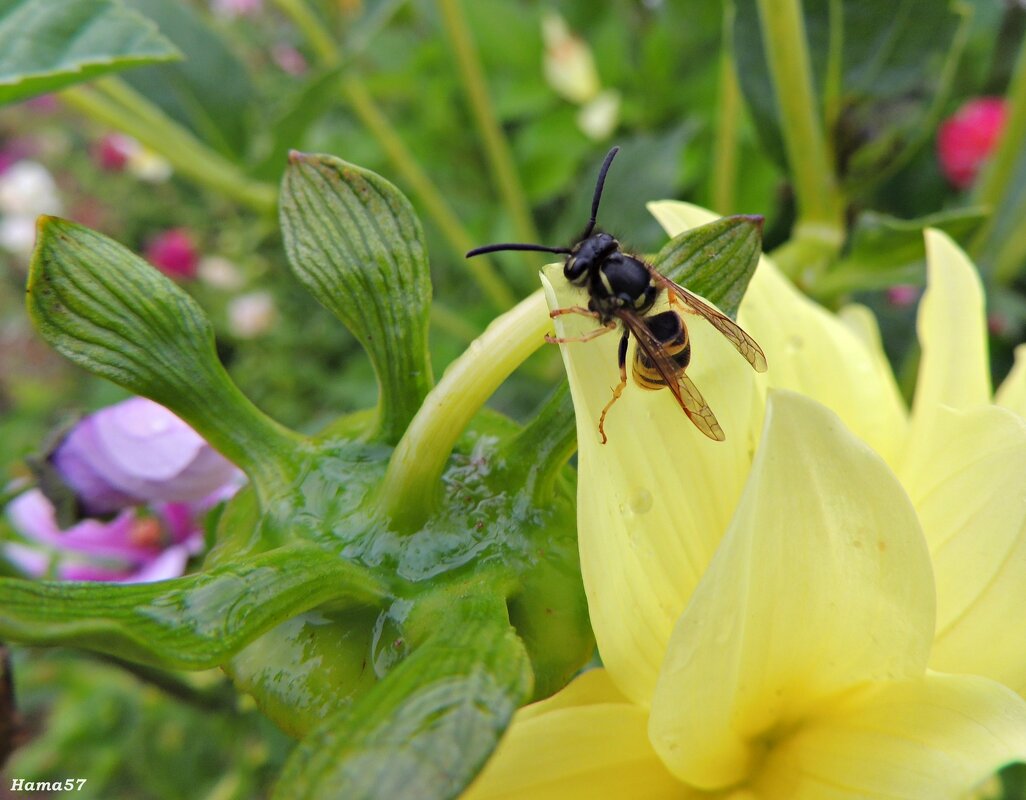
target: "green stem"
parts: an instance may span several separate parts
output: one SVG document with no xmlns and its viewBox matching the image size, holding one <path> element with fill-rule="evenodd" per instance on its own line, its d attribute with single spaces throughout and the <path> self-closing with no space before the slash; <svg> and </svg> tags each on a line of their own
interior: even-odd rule
<svg viewBox="0 0 1026 800">
<path fill-rule="evenodd" d="M 503 381 L 530 355 L 544 343 L 544 335 L 552 328 L 545 300 L 540 289 L 498 318 L 447 369 L 441 380 L 429 394 L 393 453 L 381 490 L 385 512 L 400 530 L 416 530 L 436 506 L 440 496 L 441 476 L 456 442 L 471 419 Z"/>
<path fill-rule="evenodd" d="M 530 464 L 525 486 L 530 493 L 535 505 L 539 507 L 547 507 L 551 504 L 555 483 L 562 469 L 577 448 L 575 412 L 567 381 L 563 380 L 542 405 L 541 409 L 515 438 L 510 441 L 503 451 L 506 461 L 511 464 Z"/>
<path fill-rule="evenodd" d="M 126 133 L 166 159 L 178 173 L 200 184 L 215 190 L 262 213 L 273 213 L 276 203 L 277 191 L 275 187 L 249 178 L 231 162 L 207 146 L 163 113 L 160 109 L 119 80 L 109 78 L 96 82 L 94 87 L 79 86 L 64 90 L 60 96 L 71 107 L 102 124 Z"/>
<path fill-rule="evenodd" d="M 342 77 L 341 90 L 353 113 L 370 132 L 427 214 L 434 222 L 461 263 L 465 264 L 472 278 L 497 309 L 507 309 L 516 302 L 516 296 L 504 280 L 491 259 L 483 257 L 465 261 L 464 254 L 477 245 L 444 198 L 443 194 L 422 169 L 387 118 L 374 101 L 363 82 L 355 74 Z M 337 44 L 325 30 L 318 17 L 303 0 L 275 0 L 276 5 L 298 28 L 311 46 L 320 64 L 327 69 L 337 66 L 341 60 Z"/>
<path fill-rule="evenodd" d="M 782 268 L 793 277 L 803 269 L 819 272 L 827 266 L 831 255 L 838 251 L 844 240 L 844 202 L 835 176 L 829 149 L 821 126 L 814 94 L 806 35 L 800 0 L 757 0 L 768 64 L 776 96 L 784 142 L 795 190 L 798 213 L 793 235 L 793 240 L 814 243 L 813 247 L 781 250 Z M 819 257 L 812 263 L 795 262 L 792 255 L 817 253 Z"/>
<path fill-rule="evenodd" d="M 490 259 L 479 257 L 467 260 L 462 256 L 477 245 L 463 226 L 438 189 L 423 170 L 373 100 L 362 81 L 347 75 L 342 82 L 342 90 L 354 113 L 370 131 L 427 213 L 434 221 L 484 293 L 496 307 L 504 309 L 512 306 L 516 299 L 512 291 L 501 277 Z"/>
<path fill-rule="evenodd" d="M 1002 239 L 995 235 L 999 232 L 999 219 L 1022 219 L 1026 213 L 1026 194 L 1016 210 L 1009 208 L 1023 192 L 1015 181 L 1016 175 L 1024 170 L 1019 159 L 1026 158 L 1026 149 L 1022 146 L 1026 138 L 1026 39 L 1019 52 L 1006 96 L 1007 104 L 1007 116 L 1004 128 L 993 154 L 974 190 L 973 200 L 991 209 L 991 215 L 972 243 L 971 252 L 978 260 L 991 267 L 995 281 L 1006 285 L 1016 279 L 1026 257 L 1026 231 L 1020 224 L 1005 231 Z"/>
<path fill-rule="evenodd" d="M 1007 112 L 1004 128 L 993 154 L 973 192 L 973 202 L 994 209 L 999 208 L 1014 174 L 1014 167 L 1023 150 L 1023 144 L 1026 140 L 1026 38 L 1019 51 L 1006 96 Z"/>
<path fill-rule="evenodd" d="M 508 142 L 495 114 L 476 47 L 461 9 L 459 0 L 437 0 L 456 59 L 463 88 L 467 96 L 478 132 L 483 142 L 494 180 L 513 223 L 517 236 L 521 241 L 532 242 L 540 241 L 532 219 L 530 207 L 518 176 Z"/>
<path fill-rule="evenodd" d="M 738 126 L 741 112 L 740 91 L 734 64 L 733 29 L 735 8 L 732 2 L 724 2 L 723 41 L 721 51 L 719 81 L 719 99 L 715 131 L 712 182 L 710 193 L 711 207 L 723 215 L 734 211 L 738 158 Z"/>
</svg>

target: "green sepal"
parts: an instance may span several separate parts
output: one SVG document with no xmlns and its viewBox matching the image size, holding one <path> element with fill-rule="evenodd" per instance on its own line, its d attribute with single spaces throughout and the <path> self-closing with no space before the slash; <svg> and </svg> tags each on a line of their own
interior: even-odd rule
<svg viewBox="0 0 1026 800">
<path fill-rule="evenodd" d="M 714 304 L 727 315 L 734 317 L 757 265 L 761 253 L 763 218 L 758 216 L 740 215 L 725 217 L 681 233 L 669 241 L 651 261 L 655 269 L 671 280 L 700 295 Z"/>
<path fill-rule="evenodd" d="M 379 384 L 378 437 L 392 445 L 399 440 L 433 383 L 427 345 L 431 290 L 423 230 L 408 200 L 390 183 L 376 174 L 331 156 L 291 152 L 279 202 L 285 250 L 293 272 L 318 301 L 342 321 L 362 344 L 373 364 Z"/>
<path fill-rule="evenodd" d="M 217 358 L 212 325 L 196 302 L 159 271 L 114 241 L 87 228 L 59 218 L 41 217 L 29 275 L 27 293 L 28 311 L 43 339 L 77 365 L 164 405 L 184 419 L 225 456 L 244 469 L 264 495 L 294 473 L 301 439 L 261 413 L 234 385 Z"/>
<path fill-rule="evenodd" d="M 300 746 L 287 763 L 274 795 L 275 800 L 377 800 L 440 800 L 457 797 L 479 771 L 505 731 L 516 709 L 532 695 L 532 673 L 525 647 L 510 626 L 500 597 L 482 595 L 457 597 L 442 621 L 431 615 L 432 632 L 386 678 L 352 706 L 328 717 Z"/>
<path fill-rule="evenodd" d="M 0 637 L 25 644 L 77 646 L 137 662 L 166 668 L 205 669 L 222 664 L 254 638 L 292 616 L 329 602 L 335 607 L 381 604 L 389 594 L 384 584 L 367 571 L 312 545 L 292 545 L 175 580 L 133 585 L 90 582 L 40 581 L 0 578 Z"/>
<path fill-rule="evenodd" d="M 182 55 L 158 30 L 150 20 L 112 0 L 62 0 L 58 9 L 51 3 L 35 3 L 22 0 L 0 0 L 0 103 L 8 103 L 59 89 L 109 73 L 144 64 L 178 59 Z"/>
</svg>

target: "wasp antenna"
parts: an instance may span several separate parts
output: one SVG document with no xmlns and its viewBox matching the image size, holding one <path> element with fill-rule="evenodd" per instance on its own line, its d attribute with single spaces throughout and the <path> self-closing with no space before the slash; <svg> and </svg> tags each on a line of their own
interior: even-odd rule
<svg viewBox="0 0 1026 800">
<path fill-rule="evenodd" d="M 587 227 L 581 238 L 584 239 L 590 235 L 596 224 L 597 216 L 603 188 L 607 173 L 614 158 L 620 149 L 619 146 L 614 146 L 607 154 L 600 169 L 593 197 L 591 212 L 591 216 Z"/>
<path fill-rule="evenodd" d="M 468 258 L 483 254 L 500 251 L 530 251 L 545 252 L 561 254 L 570 254 L 572 251 L 568 248 L 561 248 L 525 243 L 501 243 L 478 247 L 467 252 L 465 257 Z"/>
</svg>

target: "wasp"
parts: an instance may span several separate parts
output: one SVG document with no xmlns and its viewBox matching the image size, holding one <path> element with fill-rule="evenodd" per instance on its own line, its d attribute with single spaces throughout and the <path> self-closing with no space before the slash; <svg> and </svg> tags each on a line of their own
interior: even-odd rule
<svg viewBox="0 0 1026 800">
<path fill-rule="evenodd" d="M 626 388 L 628 344 L 632 335 L 636 342 L 632 373 L 635 383 L 646 391 L 668 388 L 684 412 L 700 431 L 712 440 L 723 441 L 725 435 L 715 416 L 695 384 L 685 373 L 691 358 L 691 344 L 687 326 L 679 311 L 698 314 L 716 328 L 759 373 L 767 369 L 766 357 L 754 339 L 729 318 L 662 274 L 641 258 L 624 251 L 613 236 L 595 228 L 605 177 L 620 147 L 613 147 L 607 155 L 599 172 L 593 196 L 590 219 L 580 239 L 571 247 L 554 247 L 524 243 L 503 243 L 484 246 L 468 251 L 467 257 L 504 250 L 549 252 L 566 256 L 562 274 L 570 284 L 587 290 L 587 307 L 573 306 L 550 311 L 552 318 L 567 314 L 582 315 L 596 320 L 599 327 L 581 336 L 559 338 L 546 335 L 546 340 L 553 343 L 586 342 L 620 328 L 621 334 L 618 351 L 619 382 L 601 413 L 598 426 L 603 445 L 607 440 L 604 425 L 607 414 Z M 663 290 L 668 294 L 669 309 L 650 314 Z"/>
</svg>

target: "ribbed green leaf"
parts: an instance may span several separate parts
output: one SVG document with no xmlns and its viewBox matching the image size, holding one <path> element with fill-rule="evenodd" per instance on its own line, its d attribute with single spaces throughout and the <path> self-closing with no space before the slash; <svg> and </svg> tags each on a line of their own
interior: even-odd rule
<svg viewBox="0 0 1026 800">
<path fill-rule="evenodd" d="M 651 263 L 662 274 L 714 303 L 725 313 L 733 317 L 744 295 L 761 253 L 763 218 L 755 216 L 733 216 L 722 218 L 680 234 L 672 239 L 661 249 Z"/>
<path fill-rule="evenodd" d="M 37 242 L 30 269 L 27 301 L 29 312 L 43 338 L 74 363 L 168 407 L 185 419 L 226 456 L 245 470 L 260 488 L 291 473 L 296 437 L 260 413 L 234 386 L 216 357 L 212 327 L 196 302 L 160 272 L 117 243 L 85 227 L 60 219 L 43 217 L 40 221 Z"/>
<path fill-rule="evenodd" d="M 278 800 L 437 800 L 457 797 L 479 771 L 508 725 L 516 708 L 531 696 L 532 674 L 524 646 L 507 622 L 501 598 L 463 597 L 432 636 L 353 706 L 330 717 L 302 743 L 287 764 L 274 796 Z"/>
<path fill-rule="evenodd" d="M 185 669 L 206 669 L 221 664 L 251 640 L 286 619 L 324 603 L 375 605 L 385 596 L 385 587 L 367 572 L 319 548 L 307 545 L 293 545 L 172 581 L 131 585 L 88 582 L 34 581 L 0 578 L 0 639 L 35 645 L 74 645 L 146 664 Z"/>
<path fill-rule="evenodd" d="M 379 435 L 392 444 L 399 439 L 433 382 L 426 343 L 431 292 L 427 259 L 421 226 L 408 201 L 393 185 L 373 173 L 330 156 L 293 153 L 285 175 L 280 200 L 281 223 L 286 253 L 294 273 L 313 295 L 351 330 L 369 354 L 379 381 Z"/>
<path fill-rule="evenodd" d="M 0 103 L 6 103 L 51 91 L 107 73 L 139 65 L 179 58 L 181 54 L 158 30 L 152 22 L 112 0 L 63 0 L 59 4 L 29 0 L 0 0 Z"/>
</svg>

